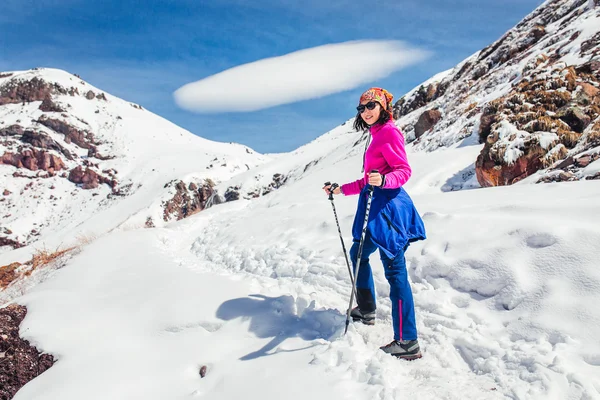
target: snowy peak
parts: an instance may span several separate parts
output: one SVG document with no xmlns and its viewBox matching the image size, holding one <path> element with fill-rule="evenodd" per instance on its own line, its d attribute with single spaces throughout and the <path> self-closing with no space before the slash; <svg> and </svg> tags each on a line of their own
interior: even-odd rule
<svg viewBox="0 0 600 400">
<path fill-rule="evenodd" d="M 124 198 L 132 195 L 145 185 L 156 186 L 156 191 L 147 194 L 146 204 L 137 210 L 130 210 L 111 222 L 114 227 L 135 216 L 137 224 L 155 226 L 174 218 L 180 218 L 202 210 L 214 191 L 211 187 L 270 159 L 243 145 L 214 142 L 198 137 L 137 105 L 113 96 L 64 71 L 39 68 L 27 71 L 0 73 L 0 173 L 4 185 L 0 189 L 0 216 L 2 220 L 0 231 L 0 248 L 18 248 L 43 238 L 45 233 L 80 224 L 101 210 L 107 210 Z"/>
</svg>

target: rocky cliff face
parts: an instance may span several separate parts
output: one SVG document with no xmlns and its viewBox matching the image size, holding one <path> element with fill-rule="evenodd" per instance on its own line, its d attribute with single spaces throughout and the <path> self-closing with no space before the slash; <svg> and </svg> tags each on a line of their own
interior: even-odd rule
<svg viewBox="0 0 600 400">
<path fill-rule="evenodd" d="M 479 183 L 483 187 L 513 184 L 536 173 L 538 182 L 600 178 L 592 169 L 586 170 L 587 166 L 595 161 L 600 153 L 600 6 L 598 1 L 582 0 L 551 0 L 542 5 L 497 41 L 466 60 L 453 69 L 427 82 L 400 99 L 395 105 L 394 110 L 397 122 L 415 148 L 431 152 L 441 146 L 453 146 L 465 141 L 472 144 L 485 144 L 473 166 Z"/>
</svg>

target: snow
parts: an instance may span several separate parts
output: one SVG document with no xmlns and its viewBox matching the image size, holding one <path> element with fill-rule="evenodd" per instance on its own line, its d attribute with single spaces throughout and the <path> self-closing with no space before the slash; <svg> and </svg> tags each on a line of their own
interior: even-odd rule
<svg viewBox="0 0 600 400">
<path fill-rule="evenodd" d="M 406 255 L 414 293 L 423 359 L 412 362 L 398 361 L 377 349 L 392 339 L 388 290 L 380 260 L 372 258 L 378 302 L 378 323 L 374 328 L 352 323 L 346 337 L 343 332 L 350 283 L 329 201 L 321 189 L 324 180 L 344 182 L 360 175 L 361 145 L 352 147 L 358 136 L 341 127 L 317 139 L 337 150 L 278 190 L 254 200 L 241 200 L 216 206 L 184 220 L 153 229 L 126 229 L 105 233 L 23 295 L 13 300 L 28 307 L 29 313 L 21 327 L 21 335 L 42 350 L 59 358 L 52 368 L 22 388 L 14 399 L 187 398 L 236 399 L 243 398 L 294 399 L 316 398 L 380 399 L 485 399 L 600 398 L 600 314 L 595 306 L 600 300 L 600 274 L 597 269 L 600 207 L 600 187 L 593 181 L 541 185 L 523 184 L 507 187 L 450 192 L 443 189 L 460 171 L 468 170 L 479 147 L 474 145 L 427 153 L 408 152 L 414 175 L 406 186 L 426 224 L 429 239 L 412 245 Z M 357 197 L 338 197 L 334 201 L 347 247 L 351 244 L 350 230 Z M 310 143 L 299 152 L 272 160 L 273 171 L 303 163 L 308 152 L 317 160 L 320 147 Z M 99 219 L 91 219 L 87 226 L 102 232 Z M 202 365 L 208 366 L 204 379 L 197 372 Z"/>
<path fill-rule="evenodd" d="M 324 45 L 297 51 L 283 55 L 259 60 L 234 67 L 183 86 L 173 94 L 178 105 L 185 109 L 200 112 L 210 112 L 253 111 L 309 99 L 317 98 L 351 89 L 385 77 L 395 71 L 422 61 L 429 57 L 429 52 L 409 45 L 400 41 L 382 40 L 361 40 L 341 43 Z M 373 60 L 378 60 L 377 68 L 373 68 Z"/>
</svg>

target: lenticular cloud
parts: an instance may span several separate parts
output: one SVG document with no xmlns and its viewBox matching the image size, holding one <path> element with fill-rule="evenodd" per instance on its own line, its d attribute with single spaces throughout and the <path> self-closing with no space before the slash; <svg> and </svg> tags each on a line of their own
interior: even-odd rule
<svg viewBox="0 0 600 400">
<path fill-rule="evenodd" d="M 277 57 L 269 58 L 238 66 L 181 87 L 174 94 L 175 100 L 179 106 L 190 111 L 203 112 L 247 112 L 319 97 L 351 89 L 363 84 L 382 78 L 399 69 L 424 60 L 429 54 L 425 51 L 411 47 L 399 41 L 354 41 L 337 44 L 326 45 L 298 51 Z"/>
</svg>

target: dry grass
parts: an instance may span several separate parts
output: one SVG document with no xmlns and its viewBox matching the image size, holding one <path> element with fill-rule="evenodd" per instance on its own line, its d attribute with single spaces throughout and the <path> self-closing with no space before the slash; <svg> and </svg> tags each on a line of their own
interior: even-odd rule
<svg viewBox="0 0 600 400">
<path fill-rule="evenodd" d="M 79 248 L 75 246 L 60 250 L 60 245 L 57 249 L 53 250 L 49 250 L 45 248 L 37 249 L 33 255 L 31 260 L 27 264 L 31 263 L 32 267 L 26 274 L 27 275 L 31 274 L 32 271 L 40 267 L 46 266 L 51 263 L 57 260 L 71 252 Z"/>
<path fill-rule="evenodd" d="M 581 133 L 578 133 L 568 129 L 563 129 L 559 127 L 556 132 L 559 136 L 560 140 L 566 147 L 570 149 L 574 148 L 577 144 L 582 135 Z"/>
<path fill-rule="evenodd" d="M 15 270 L 22 265 L 18 262 L 15 262 L 8 265 L 0 267 L 0 288 L 3 289 L 5 288 L 13 281 L 18 277 L 18 273 Z"/>
<path fill-rule="evenodd" d="M 595 123 L 591 129 L 587 134 L 587 143 L 593 146 L 600 145 L 600 121 L 599 121 Z"/>
<path fill-rule="evenodd" d="M 547 153 L 541 160 L 544 168 L 548 168 L 554 164 L 556 162 L 563 159 L 567 156 L 568 152 L 568 150 L 563 146 L 562 146 L 556 151 Z"/>
<path fill-rule="evenodd" d="M 76 242 L 75 247 L 82 247 L 90 244 L 95 241 L 98 237 L 96 234 L 85 233 L 81 233 L 76 236 Z"/>
<path fill-rule="evenodd" d="M 34 271 L 60 260 L 75 250 L 79 249 L 79 247 L 70 247 L 63 249 L 59 247 L 54 250 L 49 250 L 45 248 L 40 249 L 36 249 L 31 259 L 23 264 L 18 262 L 14 262 L 8 265 L 0 267 L 0 289 L 5 289 L 14 282 L 20 279 L 20 278 L 30 276 Z"/>
<path fill-rule="evenodd" d="M 14 282 L 22 281 L 22 278 L 30 276 L 34 271 L 48 267 L 52 265 L 55 269 L 60 268 L 67 257 L 80 251 L 82 247 L 89 245 L 97 239 L 96 234 L 81 234 L 76 237 L 76 243 L 71 246 L 64 247 L 60 245 L 55 249 L 49 249 L 44 246 L 40 248 L 35 249 L 30 260 L 22 264 L 18 262 L 14 262 L 8 265 L 0 266 L 0 291 L 4 290 Z"/>
</svg>

